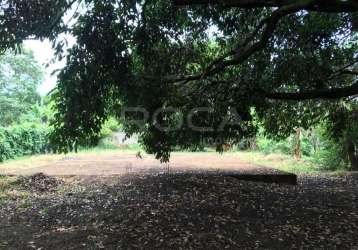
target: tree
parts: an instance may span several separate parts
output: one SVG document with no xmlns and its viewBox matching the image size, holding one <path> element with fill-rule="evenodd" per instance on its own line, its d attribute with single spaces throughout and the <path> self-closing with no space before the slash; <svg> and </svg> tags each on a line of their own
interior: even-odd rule
<svg viewBox="0 0 358 250">
<path fill-rule="evenodd" d="M 39 102 L 40 98 L 39 94 L 37 93 L 37 89 L 43 78 L 43 71 L 34 58 L 33 54 L 29 51 L 25 50 L 23 54 L 15 54 L 12 52 L 7 52 L 0 56 L 0 126 L 6 126 L 19 121 L 21 116 L 25 113 L 31 110 L 32 106 Z"/>
<path fill-rule="evenodd" d="M 351 167 L 351 170 L 358 171 L 358 114 L 358 102 L 354 102 L 350 103 L 341 103 L 335 108 L 334 112 L 330 112 L 330 113 L 327 119 L 328 131 L 332 138 L 342 145 L 342 153 L 343 159 L 350 163 Z"/>
<path fill-rule="evenodd" d="M 74 150 L 78 145 L 96 141 L 102 125 L 108 116 L 113 115 L 123 118 L 123 111 L 127 107 L 137 107 L 136 112 L 126 112 L 124 127 L 127 133 L 138 133 L 148 152 L 155 153 L 159 158 L 167 160 L 170 152 L 176 147 L 189 148 L 202 145 L 203 141 L 214 141 L 219 151 L 227 143 L 235 143 L 243 137 L 255 134 L 256 128 L 251 112 L 253 108 L 269 132 L 278 136 L 285 136 L 298 126 L 304 128 L 327 116 L 341 101 L 354 102 L 350 97 L 358 94 L 357 73 L 357 36 L 356 31 L 358 4 L 355 0 L 342 1 L 338 0 L 205 0 L 109 1 L 87 0 L 82 8 L 75 7 L 81 1 L 28 1 L 13 0 L 4 5 L 2 26 L 6 27 L 0 48 L 4 49 L 14 46 L 27 37 L 51 38 L 60 58 L 67 53 L 67 65 L 59 75 L 59 84 L 54 95 L 57 105 L 57 111 L 54 122 L 56 129 L 51 138 L 59 151 Z M 64 53 L 61 33 L 69 33 L 77 39 L 77 44 Z M 68 25 L 60 18 L 71 9 L 75 11 L 73 25 Z M 139 125 L 136 121 L 141 117 L 148 118 Z M 177 129 L 167 130 L 168 125 Z M 181 114 L 187 118 L 184 123 Z M 36 9 L 36 15 L 30 13 Z"/>
</svg>

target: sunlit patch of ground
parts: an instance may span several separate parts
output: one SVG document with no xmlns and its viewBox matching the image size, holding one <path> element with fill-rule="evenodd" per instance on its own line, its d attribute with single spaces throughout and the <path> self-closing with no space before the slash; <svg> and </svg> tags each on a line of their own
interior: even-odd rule
<svg viewBox="0 0 358 250">
<path fill-rule="evenodd" d="M 118 175 L 125 174 L 129 172 L 150 172 L 157 171 L 162 172 L 168 169 L 171 171 L 194 171 L 198 170 L 219 171 L 233 171 L 249 173 L 256 173 L 269 174 L 279 172 L 276 170 L 281 170 L 285 171 L 296 170 L 291 167 L 299 168 L 304 172 L 310 172 L 312 167 L 302 162 L 297 162 L 288 158 L 267 158 L 263 155 L 258 153 L 232 152 L 221 154 L 213 152 L 194 153 L 184 152 L 173 153 L 171 158 L 169 164 L 162 164 L 151 155 L 141 154 L 141 158 L 137 156 L 135 151 L 105 151 L 103 152 L 83 152 L 78 154 L 62 155 L 48 155 L 31 157 L 0 164 L 0 174 L 15 175 L 29 175 L 37 173 L 44 173 L 48 175 L 64 176 L 67 175 Z"/>
<path fill-rule="evenodd" d="M 265 166 L 292 173 L 318 173 L 320 170 L 313 163 L 306 160 L 305 159 L 299 160 L 294 159 L 293 156 L 285 155 L 276 153 L 274 154 L 264 154 L 260 152 L 238 152 L 235 154 L 238 154 L 242 160 L 251 163 Z"/>
<path fill-rule="evenodd" d="M 174 156 L 178 157 L 187 164 L 195 165 L 197 167 L 204 167 L 213 169 L 215 168 L 220 169 L 226 167 L 221 164 L 227 159 L 234 157 L 234 162 L 231 163 L 232 167 L 235 167 L 235 161 L 241 166 L 246 163 L 246 165 L 259 165 L 284 171 L 294 173 L 308 173 L 317 172 L 318 170 L 313 164 L 303 160 L 297 161 L 290 156 L 279 154 L 271 154 L 267 155 L 257 152 L 228 152 L 221 155 L 214 152 L 194 153 L 182 152 L 184 153 L 174 153 Z M 77 154 L 61 155 L 45 155 L 26 157 L 20 159 L 8 161 L 4 163 L 0 163 L 0 174 L 11 173 L 18 170 L 20 173 L 23 171 L 31 173 L 40 172 L 42 167 L 55 165 L 60 162 L 66 161 L 66 164 L 78 164 L 74 160 L 82 159 L 82 164 L 86 165 L 86 159 L 95 163 L 105 158 L 108 160 L 113 156 L 119 158 L 127 157 L 129 156 L 134 163 L 142 163 L 135 156 L 138 151 L 128 150 L 91 150 L 93 151 L 81 152 Z M 196 158 L 200 162 L 194 162 L 195 158 L 191 156 L 197 156 Z M 214 163 L 212 156 L 216 158 Z"/>
<path fill-rule="evenodd" d="M 42 155 L 28 156 L 13 160 L 6 161 L 5 163 L 0 163 L 0 172 L 3 171 L 7 171 L 13 169 L 25 170 L 33 168 L 38 167 L 44 166 L 52 163 L 64 157 L 64 155 L 48 154 L 44 155 Z"/>
</svg>

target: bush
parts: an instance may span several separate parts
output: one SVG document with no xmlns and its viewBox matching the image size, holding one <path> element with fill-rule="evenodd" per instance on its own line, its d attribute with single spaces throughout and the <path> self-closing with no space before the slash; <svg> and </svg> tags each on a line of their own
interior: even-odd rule
<svg viewBox="0 0 358 250">
<path fill-rule="evenodd" d="M 289 138 L 285 140 L 278 141 L 269 139 L 265 137 L 259 137 L 257 140 L 258 149 L 265 154 L 276 153 L 292 154 L 292 148 L 293 148 L 291 144 L 292 144 L 290 138 Z"/>
<path fill-rule="evenodd" d="M 344 145 L 344 138 L 337 140 L 331 138 L 327 133 L 325 125 L 322 125 L 310 130 L 302 131 L 301 138 L 301 154 L 306 157 L 306 159 L 312 162 L 320 169 L 326 171 L 344 170 L 349 169 L 349 161 L 348 163 Z M 283 140 L 277 140 L 270 139 L 259 133 L 257 140 L 258 150 L 266 154 L 277 153 L 281 153 L 293 156 L 296 142 L 296 135 L 294 134 Z M 352 133 L 348 135 L 352 140 L 357 141 L 357 130 L 352 129 Z"/>
<path fill-rule="evenodd" d="M 111 117 L 103 124 L 100 134 L 99 138 L 103 139 L 110 136 L 115 132 L 116 132 L 121 129 L 121 125 L 119 123 L 115 118 Z"/>
<path fill-rule="evenodd" d="M 46 153 L 49 149 L 48 141 L 48 137 L 49 127 L 45 126 L 30 124 L 26 124 L 22 125 L 18 125 L 7 127 L 0 127 L 0 162 L 22 156 L 35 154 Z"/>
<path fill-rule="evenodd" d="M 320 169 L 330 171 L 341 170 L 345 170 L 349 168 L 349 164 L 348 163 L 344 161 L 344 153 L 342 147 L 342 146 L 337 143 L 330 141 L 332 142 L 327 142 L 325 143 L 325 147 L 320 149 L 317 153 L 313 155 L 312 161 L 318 165 Z"/>
<path fill-rule="evenodd" d="M 117 145 L 107 138 L 103 138 L 105 139 L 101 139 L 96 147 L 97 149 L 110 150 L 117 149 L 119 148 L 118 145 Z"/>
</svg>

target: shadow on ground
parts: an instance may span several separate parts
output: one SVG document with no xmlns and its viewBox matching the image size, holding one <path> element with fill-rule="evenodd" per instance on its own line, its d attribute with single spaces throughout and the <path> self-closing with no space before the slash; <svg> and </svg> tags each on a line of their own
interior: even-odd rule
<svg viewBox="0 0 358 250">
<path fill-rule="evenodd" d="M 17 183 L 7 197 L 1 199 L 0 218 L 0 246 L 7 249 L 180 249 L 358 249 L 357 176 L 299 176 L 298 186 L 250 182 L 218 174 L 194 173 L 154 174 L 133 174 L 120 177 L 68 177 L 59 182 L 55 190 L 30 191 L 27 197 L 19 199 L 9 195 L 31 187 Z"/>
</svg>

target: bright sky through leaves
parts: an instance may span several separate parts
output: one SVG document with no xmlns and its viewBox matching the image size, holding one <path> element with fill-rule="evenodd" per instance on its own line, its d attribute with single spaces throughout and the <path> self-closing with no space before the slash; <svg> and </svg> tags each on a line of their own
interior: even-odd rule
<svg viewBox="0 0 358 250">
<path fill-rule="evenodd" d="M 41 95 L 45 95 L 55 87 L 57 78 L 54 74 L 52 77 L 51 73 L 56 69 L 60 68 L 64 66 L 64 62 L 60 62 L 50 63 L 54 56 L 54 52 L 49 41 L 29 40 L 24 42 L 26 48 L 28 48 L 32 50 L 36 59 L 40 65 L 44 67 L 45 71 L 45 76 L 43 81 L 38 90 Z M 49 62 L 50 66 L 46 66 Z"/>
</svg>

